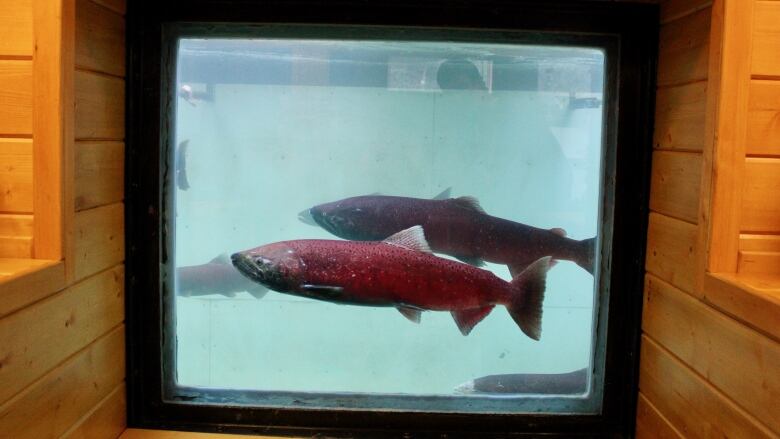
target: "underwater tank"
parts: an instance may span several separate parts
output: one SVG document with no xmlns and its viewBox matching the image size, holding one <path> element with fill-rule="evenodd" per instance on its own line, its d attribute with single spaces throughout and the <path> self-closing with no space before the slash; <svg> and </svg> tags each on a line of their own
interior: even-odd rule
<svg viewBox="0 0 780 439">
<path fill-rule="evenodd" d="M 597 259 L 602 218 L 604 53 L 598 49 L 510 44 L 401 41 L 184 38 L 178 43 L 176 97 L 169 186 L 174 202 L 174 281 L 168 294 L 175 295 L 176 384 L 183 386 L 257 391 L 257 395 L 293 395 L 286 399 L 258 399 L 257 404 L 474 411 L 557 411 L 569 406 L 542 403 L 539 394 L 583 398 L 594 390 L 590 380 L 595 361 L 594 331 L 599 303 Z M 527 377 L 577 376 L 574 386 L 523 386 L 470 393 L 467 383 L 498 375 L 523 377 L 505 382 L 528 383 Z"/>
</svg>

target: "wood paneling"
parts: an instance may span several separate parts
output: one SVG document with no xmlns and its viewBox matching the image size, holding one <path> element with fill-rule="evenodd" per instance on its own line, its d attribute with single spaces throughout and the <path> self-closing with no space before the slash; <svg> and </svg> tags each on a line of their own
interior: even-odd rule
<svg viewBox="0 0 780 439">
<path fill-rule="evenodd" d="M 35 259 L 17 259 L 9 261 L 20 261 L 25 265 L 13 264 L 14 276 L 3 280 L 0 290 L 0 318 L 5 316 L 39 300 L 51 295 L 65 287 L 65 269 L 63 261 L 54 261 Z M 0 260 L 0 277 L 4 274 L 3 268 L 9 260 Z"/>
<path fill-rule="evenodd" d="M 0 135 L 32 135 L 32 104 L 33 100 L 32 93 L 32 61 L 26 60 L 0 60 Z"/>
<path fill-rule="evenodd" d="M 0 403 L 4 402 L 73 354 L 88 345 L 99 336 L 120 323 L 124 317 L 124 272 L 122 266 L 117 266 L 77 284 L 51 297 L 27 307 L 0 320 Z M 118 362 L 114 367 L 120 367 Z"/>
<path fill-rule="evenodd" d="M 683 438 L 660 413 L 641 392 L 638 396 L 636 428 L 636 439 L 681 439 Z"/>
<path fill-rule="evenodd" d="M 90 72 L 76 71 L 75 76 L 76 93 L 75 98 L 76 105 L 75 118 L 75 138 L 81 140 L 96 139 L 123 140 L 125 124 L 124 105 L 125 82 L 121 79 Z"/>
<path fill-rule="evenodd" d="M 89 0 L 77 0 L 76 9 L 78 25 L 76 29 L 76 48 L 75 61 L 78 68 L 102 72 L 118 76 L 125 76 L 125 22 L 123 17 L 114 11 Z"/>
<path fill-rule="evenodd" d="M 695 267 L 697 227 L 686 222 L 655 213 L 651 213 L 649 219 L 648 237 L 646 261 L 646 270 L 664 279 L 668 279 L 673 284 L 688 291 L 694 291 L 694 273 Z"/>
<path fill-rule="evenodd" d="M 697 151 L 702 151 L 704 141 L 705 117 L 707 86 L 706 80 L 680 86 L 664 87 L 658 89 L 656 97 L 656 104 L 654 138 L 654 147 L 664 149 L 679 149 Z"/>
<path fill-rule="evenodd" d="M 719 62 L 712 65 L 713 75 L 717 77 L 711 88 L 718 88 L 710 110 L 714 119 L 708 163 L 711 168 L 702 191 L 709 194 L 709 202 L 701 207 L 709 220 L 708 228 L 701 233 L 708 239 L 706 268 L 711 272 L 735 272 L 737 267 L 738 240 L 742 210 L 742 192 L 734 189 L 742 185 L 744 171 L 745 143 L 747 136 L 747 106 L 750 84 L 751 27 L 753 16 L 753 1 L 733 2 L 718 0 L 713 7 L 714 11 L 713 21 L 718 23 L 719 34 L 714 35 L 713 47 L 720 47 L 722 51 Z M 700 270 L 700 275 L 704 275 L 704 270 Z"/>
<path fill-rule="evenodd" d="M 32 248 L 33 242 L 33 238 L 30 236 L 0 236 L 0 258 L 31 258 L 33 250 Z"/>
<path fill-rule="evenodd" d="M 764 426 L 690 369 L 687 365 L 672 356 L 668 351 L 646 336 L 642 336 L 640 375 L 640 390 L 685 438 L 769 438 L 776 437 Z"/>
<path fill-rule="evenodd" d="M 36 219 L 34 226 L 34 258 L 61 260 L 71 247 L 69 231 L 72 208 L 73 130 L 73 65 L 75 13 L 73 0 L 56 1 L 34 0 L 33 5 L 35 54 L 34 85 L 35 90 L 33 127 L 34 131 L 34 166 L 35 186 L 34 199 Z"/>
<path fill-rule="evenodd" d="M 780 234 L 775 235 L 775 234 L 770 235 L 762 234 L 740 234 L 739 249 L 741 251 L 759 251 L 780 252 Z"/>
<path fill-rule="evenodd" d="M 710 8 L 706 8 L 689 15 L 685 16 L 662 26 L 660 31 L 658 72 L 657 81 L 659 86 L 683 84 L 706 79 L 708 70 L 709 35 L 710 29 Z"/>
<path fill-rule="evenodd" d="M 775 372 L 780 369 L 780 344 L 722 314 L 693 297 L 651 275 L 647 275 L 642 326 L 645 333 L 664 347 L 735 402 L 775 432 L 780 432 L 780 421 L 776 409 L 776 395 L 780 395 L 780 375 Z M 665 383 L 672 393 L 675 387 L 672 383 Z M 656 399 L 648 395 L 651 401 L 656 404 Z M 645 362 L 643 350 L 642 362 Z M 668 416 L 666 410 L 661 411 Z"/>
<path fill-rule="evenodd" d="M 780 78 L 780 3 L 773 1 L 762 1 L 760 0 L 755 2 L 755 23 L 753 29 L 753 40 L 754 38 L 751 70 L 752 74 L 771 76 Z"/>
<path fill-rule="evenodd" d="M 75 255 L 74 266 L 75 279 L 80 279 L 102 270 L 113 266 L 124 260 L 124 205 L 119 203 L 90 209 L 76 213 L 74 220 Z"/>
<path fill-rule="evenodd" d="M 64 433 L 87 412 L 104 398 L 123 381 L 125 374 L 124 326 L 122 325 L 94 342 L 60 365 L 46 374 L 34 384 L 26 389 L 18 396 L 0 407 L 0 431 L 9 438 L 23 439 L 58 438 Z"/>
<path fill-rule="evenodd" d="M 0 138 L 0 212 L 8 212 L 31 213 L 33 209 L 33 172 L 32 139 L 18 139 Z"/>
<path fill-rule="evenodd" d="M 115 438 L 120 437 L 126 426 L 126 388 L 124 383 L 123 382 L 101 401 L 71 429 L 62 436 L 62 439 L 92 439 Z"/>
<path fill-rule="evenodd" d="M 780 273 L 780 252 L 756 251 L 740 251 L 738 261 L 738 273 Z"/>
<path fill-rule="evenodd" d="M 31 0 L 0 1 L 0 55 L 20 57 L 31 57 L 33 52 L 32 21 L 32 13 Z"/>
<path fill-rule="evenodd" d="M 701 180 L 701 155 L 696 153 L 671 152 L 663 151 L 654 151 L 653 156 L 650 201 L 650 208 L 654 211 L 693 223 L 697 223 L 697 218 L 699 206 L 699 192 Z"/>
<path fill-rule="evenodd" d="M 704 289 L 704 298 L 707 303 L 711 303 L 714 307 L 765 334 L 776 341 L 780 342 L 780 286 L 780 276 L 777 275 L 773 278 L 766 274 L 754 274 L 718 273 L 705 276 Z M 770 282 L 765 282 L 768 276 Z"/>
<path fill-rule="evenodd" d="M 712 6 L 712 0 L 660 0 L 660 22 L 663 24 L 684 17 L 700 10 Z"/>
<path fill-rule="evenodd" d="M 741 230 L 748 232 L 780 232 L 780 159 L 756 158 L 748 158 L 745 162 L 745 171 L 742 203 Z"/>
<path fill-rule="evenodd" d="M 769 155 L 780 156 L 780 81 L 752 80 L 750 86 L 748 109 L 746 154 Z"/>
<path fill-rule="evenodd" d="M 32 236 L 33 228 L 33 216 L 29 214 L 0 214 L 0 235 L 5 236 Z"/>
<path fill-rule="evenodd" d="M 77 211 L 93 207 L 122 201 L 124 193 L 124 144 L 120 142 L 76 142 L 75 178 L 75 207 Z"/>
</svg>

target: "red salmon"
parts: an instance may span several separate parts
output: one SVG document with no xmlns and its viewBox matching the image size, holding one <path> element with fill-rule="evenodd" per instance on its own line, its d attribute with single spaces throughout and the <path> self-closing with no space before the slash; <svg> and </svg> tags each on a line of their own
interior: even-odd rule
<svg viewBox="0 0 780 439">
<path fill-rule="evenodd" d="M 343 304 L 398 308 L 401 313 L 412 321 L 419 322 L 421 311 L 450 311 L 464 336 L 498 304 L 505 305 L 511 316 L 525 334 L 537 341 L 540 337 L 542 308 L 549 257 L 542 258 L 530 265 L 510 282 L 506 282 L 489 271 L 435 256 L 431 253 L 420 226 L 414 226 L 379 242 L 365 242 L 330 240 L 298 240 L 277 242 L 231 255 L 233 264 L 248 278 L 278 292 Z"/>
<path fill-rule="evenodd" d="M 446 198 L 450 194 L 446 191 L 433 199 L 424 199 L 404 197 L 372 195 L 354 197 L 319 205 L 308 210 L 314 221 L 329 232 L 344 239 L 365 241 L 380 240 L 414 225 L 421 225 L 433 251 L 450 255 L 473 265 L 482 266 L 484 261 L 508 265 L 513 276 L 519 273 L 531 263 L 545 256 L 572 261 L 593 274 L 595 237 L 579 241 L 567 238 L 563 229 L 542 229 L 488 215 L 481 207 L 476 199 L 471 197 Z"/>
</svg>

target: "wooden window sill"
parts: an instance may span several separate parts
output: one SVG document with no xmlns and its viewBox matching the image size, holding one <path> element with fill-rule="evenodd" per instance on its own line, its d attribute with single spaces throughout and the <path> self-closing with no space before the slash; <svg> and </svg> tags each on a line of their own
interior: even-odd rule
<svg viewBox="0 0 780 439">
<path fill-rule="evenodd" d="M 259 438 L 278 439 L 278 437 L 264 436 L 259 435 L 255 436 L 217 433 L 203 433 L 187 432 L 164 430 L 159 430 L 137 429 L 131 428 L 125 430 L 118 439 L 244 439 L 252 437 Z"/>
<path fill-rule="evenodd" d="M 63 261 L 35 259 L 0 258 L 0 318 L 65 288 L 65 270 Z"/>
<path fill-rule="evenodd" d="M 704 300 L 710 303 L 720 310 L 743 322 L 753 328 L 780 342 L 780 273 L 767 274 L 745 273 L 709 273 L 705 276 L 704 289 Z"/>
</svg>

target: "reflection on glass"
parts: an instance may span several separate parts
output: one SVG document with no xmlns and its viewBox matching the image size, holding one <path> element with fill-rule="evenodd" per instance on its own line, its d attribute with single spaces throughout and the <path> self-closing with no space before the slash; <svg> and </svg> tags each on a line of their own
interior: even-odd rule
<svg viewBox="0 0 780 439">
<path fill-rule="evenodd" d="M 269 391 L 425 396 L 520 398 L 538 394 L 587 396 L 594 352 L 593 331 L 599 222 L 602 144 L 603 52 L 591 49 L 495 44 L 414 42 L 233 39 L 181 39 L 177 62 L 174 170 L 170 184 L 175 193 L 175 295 L 178 385 Z"/>
</svg>

